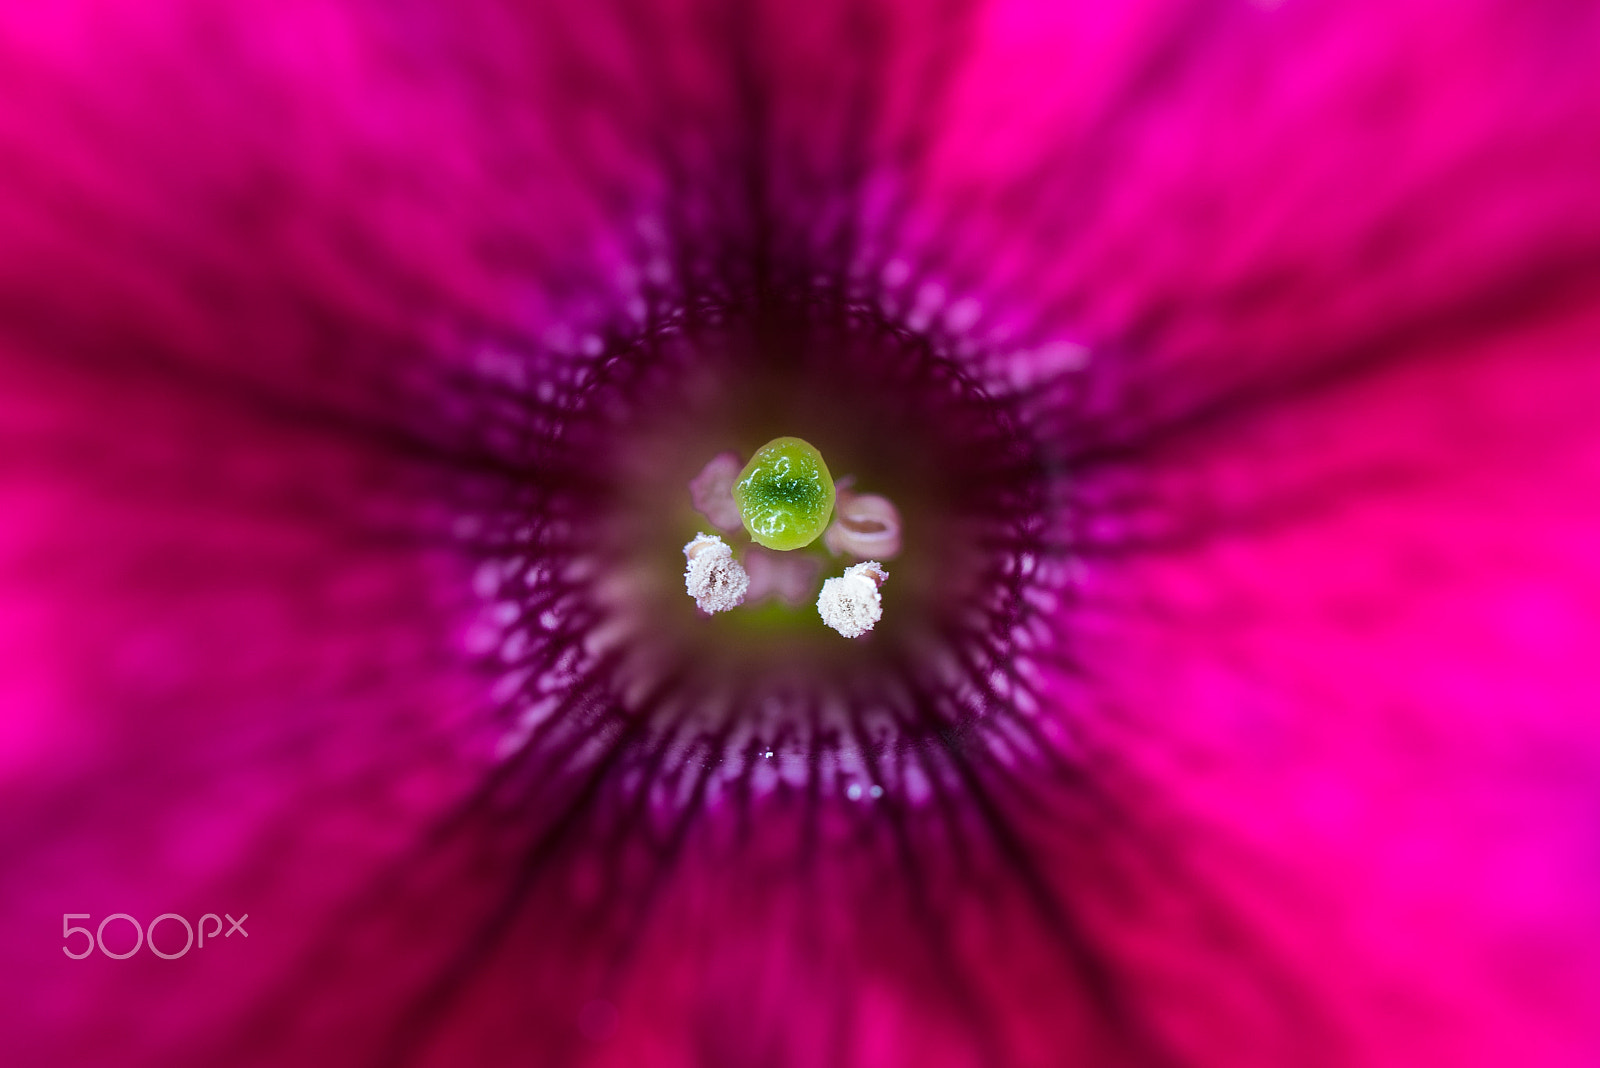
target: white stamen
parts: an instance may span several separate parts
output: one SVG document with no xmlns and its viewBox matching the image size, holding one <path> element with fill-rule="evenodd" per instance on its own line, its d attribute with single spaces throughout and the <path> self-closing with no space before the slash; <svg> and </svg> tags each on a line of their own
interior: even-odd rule
<svg viewBox="0 0 1600 1068">
<path fill-rule="evenodd" d="M 732 549 L 717 536 L 700 533 L 682 549 L 688 561 L 685 574 L 686 589 L 701 610 L 710 613 L 730 610 L 742 603 L 749 585 L 749 577 L 745 570 L 732 556 Z"/>
<path fill-rule="evenodd" d="M 882 616 L 880 587 L 889 575 L 876 560 L 868 560 L 848 568 L 842 576 L 830 578 L 825 582 L 816 604 L 824 623 L 846 637 L 857 637 L 872 629 Z"/>
<path fill-rule="evenodd" d="M 836 498 L 835 518 L 824 535 L 824 544 L 834 554 L 847 553 L 858 558 L 892 559 L 901 549 L 900 518 L 894 505 L 886 498 L 873 494 L 857 494 L 839 491 Z"/>
<path fill-rule="evenodd" d="M 739 508 L 732 495 L 732 489 L 744 465 L 742 460 L 733 452 L 723 452 L 712 458 L 689 484 L 693 508 L 723 532 L 737 532 L 743 527 Z"/>
</svg>

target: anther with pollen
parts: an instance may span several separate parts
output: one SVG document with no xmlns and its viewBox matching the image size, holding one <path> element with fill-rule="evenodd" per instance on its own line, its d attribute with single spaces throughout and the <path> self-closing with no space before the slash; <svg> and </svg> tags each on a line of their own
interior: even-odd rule
<svg viewBox="0 0 1600 1068">
<path fill-rule="evenodd" d="M 712 613 L 731 610 L 743 602 L 750 583 L 749 577 L 743 566 L 733 559 L 732 549 L 716 535 L 700 533 L 683 548 L 687 562 L 685 581 L 687 591 L 702 611 Z"/>
<path fill-rule="evenodd" d="M 858 637 L 873 629 L 882 616 L 881 587 L 888 575 L 879 562 L 868 560 L 846 569 L 843 575 L 826 580 L 816 602 L 818 611 L 824 623 L 847 638 Z"/>
</svg>

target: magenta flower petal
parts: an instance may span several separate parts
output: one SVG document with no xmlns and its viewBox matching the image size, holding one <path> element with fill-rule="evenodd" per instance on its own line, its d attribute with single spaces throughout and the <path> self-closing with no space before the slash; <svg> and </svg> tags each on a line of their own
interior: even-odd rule
<svg viewBox="0 0 1600 1068">
<path fill-rule="evenodd" d="M 508 5 L 66 3 L 0 14 L 0 604 L 0 903 L 17 937 L 1 988 L 0 1061 L 22 1064 L 1275 1065 L 1588 1065 L 1600 1051 L 1596 635 L 1600 362 L 1600 17 L 1571 3 L 830 4 L 628 3 L 549 12 Z M 880 627 L 864 639 L 696 616 L 680 584 L 689 482 L 711 456 L 799 430 L 902 512 L 904 536 Z"/>
</svg>

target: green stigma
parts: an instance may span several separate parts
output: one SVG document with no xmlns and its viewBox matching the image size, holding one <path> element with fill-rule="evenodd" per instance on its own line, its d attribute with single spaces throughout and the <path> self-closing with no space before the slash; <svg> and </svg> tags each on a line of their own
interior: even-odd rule
<svg viewBox="0 0 1600 1068">
<path fill-rule="evenodd" d="M 778 437 L 759 448 L 740 473 L 731 491 L 746 530 L 755 542 L 768 548 L 787 551 L 804 547 L 821 535 L 827 527 L 835 502 L 834 483 L 819 450 L 798 437 Z"/>
</svg>

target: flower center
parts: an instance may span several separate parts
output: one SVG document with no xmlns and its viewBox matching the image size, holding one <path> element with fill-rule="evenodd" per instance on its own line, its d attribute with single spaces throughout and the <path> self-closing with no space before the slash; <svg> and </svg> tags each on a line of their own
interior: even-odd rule
<svg viewBox="0 0 1600 1068">
<path fill-rule="evenodd" d="M 1009 412 L 918 339 L 840 306 L 799 302 L 787 307 L 726 308 L 683 319 L 598 363 L 561 406 L 564 414 L 539 461 L 539 490 L 515 505 L 528 545 L 512 555 L 519 568 L 489 598 L 510 623 L 496 635 L 515 665 L 540 654 L 524 681 L 552 687 L 549 663 L 564 665 L 565 695 L 580 691 L 626 719 L 689 724 L 729 752 L 755 738 L 768 748 L 840 746 L 868 710 L 883 720 L 878 732 L 903 735 L 942 729 L 991 705 L 1010 704 L 1020 662 L 1018 635 L 1039 624 L 1032 589 L 1046 582 L 1047 475 Z M 756 546 L 723 525 L 748 573 L 736 575 L 721 562 L 726 551 L 696 537 L 730 518 L 707 510 L 731 478 L 727 454 L 750 458 L 733 482 L 735 502 Z M 563 694 L 538 696 L 507 682 L 509 698 L 556 716 Z M 890 568 L 859 569 L 891 533 L 899 553 Z M 854 478 L 836 494 L 828 464 Z M 885 571 L 892 571 L 886 607 L 877 602 Z M 791 586 L 804 593 L 754 597 Z"/>
</svg>

